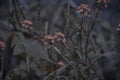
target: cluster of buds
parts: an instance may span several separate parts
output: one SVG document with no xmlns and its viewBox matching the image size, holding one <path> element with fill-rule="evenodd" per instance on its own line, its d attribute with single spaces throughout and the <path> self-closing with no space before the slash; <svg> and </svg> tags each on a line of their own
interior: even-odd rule
<svg viewBox="0 0 120 80">
<path fill-rule="evenodd" d="M 86 4 L 81 4 L 79 7 L 78 5 L 77 12 L 83 15 L 84 16 L 90 16 L 90 11 L 91 11 L 90 7 Z"/>
<path fill-rule="evenodd" d="M 120 31 L 120 24 L 117 25 L 119 26 L 115 29 L 118 31 Z"/>
<path fill-rule="evenodd" d="M 31 21 L 29 20 L 24 20 L 22 23 L 21 31 L 24 32 L 25 32 L 32 35 L 34 34 L 35 30 L 32 25 L 33 25 Z"/>
<path fill-rule="evenodd" d="M 4 50 L 5 49 L 6 45 L 4 41 L 0 40 L 0 50 Z"/>
<path fill-rule="evenodd" d="M 52 47 L 51 46 L 51 45 L 55 45 L 56 43 L 61 42 L 65 44 L 66 44 L 66 39 L 64 34 L 60 32 L 56 32 L 53 36 L 51 35 L 46 35 L 42 40 L 45 44 L 46 46 L 46 44 L 50 46 L 48 48 Z"/>
<path fill-rule="evenodd" d="M 101 3 L 106 9 L 108 6 L 108 2 L 109 4 L 110 0 L 96 0 L 96 3 Z"/>
<path fill-rule="evenodd" d="M 22 23 L 23 28 L 27 28 L 32 25 L 32 22 L 28 20 L 24 20 Z"/>
<path fill-rule="evenodd" d="M 62 61 L 60 61 L 57 63 L 59 67 L 60 65 L 61 67 L 65 65 L 66 64 Z"/>
</svg>

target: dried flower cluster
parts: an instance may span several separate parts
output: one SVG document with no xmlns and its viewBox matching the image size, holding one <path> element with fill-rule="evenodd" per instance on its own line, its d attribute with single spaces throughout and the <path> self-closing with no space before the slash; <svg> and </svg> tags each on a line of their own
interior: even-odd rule
<svg viewBox="0 0 120 80">
<path fill-rule="evenodd" d="M 90 7 L 86 4 L 81 4 L 79 7 L 78 5 L 77 12 L 82 14 L 84 16 L 90 16 L 90 11 L 91 11 Z"/>
<path fill-rule="evenodd" d="M 0 49 L 3 50 L 6 46 L 5 42 L 1 40 L 0 43 Z"/>
<path fill-rule="evenodd" d="M 26 31 L 32 35 L 33 33 L 34 35 L 35 30 L 33 26 L 32 25 L 33 23 L 29 20 L 25 20 L 22 22 L 22 26 L 21 31 L 24 31 L 22 32 Z"/>
<path fill-rule="evenodd" d="M 22 23 L 22 25 L 24 28 L 28 28 L 31 24 L 32 26 L 32 22 L 28 20 L 24 20 Z"/>
<path fill-rule="evenodd" d="M 118 31 L 120 31 L 120 24 L 117 25 L 119 26 L 115 29 Z"/>
<path fill-rule="evenodd" d="M 96 0 L 97 3 L 102 3 L 105 8 L 109 7 L 108 6 L 108 2 L 109 4 L 110 0 Z"/>
<path fill-rule="evenodd" d="M 44 45 L 48 44 L 46 45 L 50 44 L 49 45 L 55 44 L 59 42 L 61 42 L 65 44 L 66 44 L 66 39 L 64 34 L 60 32 L 56 32 L 53 36 L 51 35 L 47 35 L 41 40 L 46 44 Z M 51 47 L 50 45 L 49 47 Z"/>
<path fill-rule="evenodd" d="M 57 64 L 60 66 L 64 66 L 66 64 L 62 61 L 59 61 Z"/>
</svg>

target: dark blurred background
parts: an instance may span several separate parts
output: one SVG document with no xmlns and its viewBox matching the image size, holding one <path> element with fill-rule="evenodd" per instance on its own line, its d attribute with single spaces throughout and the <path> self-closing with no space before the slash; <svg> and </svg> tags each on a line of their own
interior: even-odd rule
<svg viewBox="0 0 120 80">
<path fill-rule="evenodd" d="M 95 0 L 4 0 L 0 0 L 0 39 L 4 41 L 6 41 L 9 35 L 12 31 L 15 31 L 17 36 L 15 38 L 13 42 L 13 45 L 15 45 L 15 48 L 13 52 L 12 63 L 11 63 L 13 67 L 13 74 L 11 70 L 11 73 L 15 76 L 13 80 L 30 80 L 26 78 L 26 67 L 26 60 L 24 52 L 26 52 L 29 56 L 30 54 L 31 68 L 31 79 L 34 80 L 41 80 L 50 73 L 53 72 L 50 70 L 52 70 L 56 71 L 52 68 L 54 64 L 52 64 L 48 61 L 50 55 L 51 60 L 52 60 L 57 63 L 59 61 L 58 58 L 59 58 L 56 51 L 53 49 L 49 54 L 49 50 L 47 50 L 38 40 L 31 37 L 26 37 L 23 33 L 19 32 L 19 30 L 22 26 L 21 23 L 26 19 L 30 20 L 33 24 L 35 30 L 39 32 L 43 36 L 51 34 L 53 35 L 56 32 L 61 32 L 65 34 L 67 37 L 66 32 L 66 25 L 68 16 L 67 12 L 68 6 L 68 1 L 69 1 L 70 10 L 69 13 L 69 23 L 68 28 L 69 33 L 73 33 L 72 32 L 77 26 L 80 23 L 79 18 L 81 18 L 81 14 L 78 14 L 76 11 L 78 6 L 82 4 L 89 4 L 92 10 L 95 5 Z M 101 55 L 105 56 L 105 59 L 107 56 L 107 60 L 102 59 L 101 64 L 104 69 L 103 70 L 107 71 L 116 69 L 116 66 L 113 66 L 115 57 L 110 57 L 117 54 L 113 52 L 116 52 L 115 47 L 116 43 L 115 41 L 116 37 L 115 33 L 116 29 L 120 23 L 120 0 L 110 0 L 110 3 L 109 3 L 107 8 L 102 8 L 94 26 L 93 32 L 91 33 L 90 44 L 94 43 L 93 46 L 95 48 L 94 52 L 90 52 L 89 57 L 92 61 L 93 60 L 97 57 L 95 56 L 101 56 Z M 78 59 L 75 57 L 66 50 L 60 46 L 58 46 L 58 47 L 62 53 L 66 56 L 71 57 L 71 63 L 73 58 L 73 62 L 79 63 L 79 60 L 75 60 Z M 76 32 L 74 36 L 73 34 L 73 41 L 78 42 L 77 35 L 78 35 Z M 99 80 L 92 76 L 93 77 L 91 77 L 92 73 L 89 77 L 92 79 L 87 79 L 90 80 Z M 73 46 L 72 42 L 68 41 L 68 46 L 73 47 Z M 4 54 L 4 50 L 0 52 L 0 57 Z M 45 57 L 48 60 L 38 60 Z M 72 53 L 76 54 L 75 53 L 72 47 L 71 52 Z M 92 18 L 88 18 L 88 22 L 90 22 Z M 74 74 L 74 71 L 71 70 L 71 74 L 75 75 Z M 14 26 L 16 26 L 18 30 L 17 32 L 17 30 L 15 30 Z M 87 24 L 86 22 L 84 25 L 85 29 Z M 115 72 L 111 74 L 120 74 Z M 74 78 L 70 78 L 70 80 L 75 80 Z M 0 68 L 2 63 L 0 60 Z M 102 75 L 99 72 L 98 73 L 98 75 Z M 69 75 L 67 73 L 63 75 Z M 13 22 L 9 21 L 12 19 Z M 119 77 L 118 79 L 115 80 L 119 80 Z M 85 73 L 88 74 L 90 73 Z"/>
</svg>

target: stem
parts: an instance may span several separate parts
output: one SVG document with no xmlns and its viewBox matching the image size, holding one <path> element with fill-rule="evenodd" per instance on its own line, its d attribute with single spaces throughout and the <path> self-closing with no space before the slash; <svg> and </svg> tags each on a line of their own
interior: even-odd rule
<svg viewBox="0 0 120 80">
<path fill-rule="evenodd" d="M 31 73 L 30 75 L 31 72 L 30 67 L 31 69 L 30 57 L 31 56 L 26 54 L 26 67 L 28 79 L 31 80 Z"/>
<path fill-rule="evenodd" d="M 70 14 L 70 0 L 68 0 L 67 9 L 67 16 L 66 29 L 66 33 L 67 37 L 66 35 L 67 39 L 68 39 L 69 30 L 68 32 L 69 26 Z"/>
</svg>

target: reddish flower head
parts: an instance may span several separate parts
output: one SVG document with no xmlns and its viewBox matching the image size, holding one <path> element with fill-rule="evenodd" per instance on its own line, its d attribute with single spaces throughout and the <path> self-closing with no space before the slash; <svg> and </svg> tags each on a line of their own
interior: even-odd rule
<svg viewBox="0 0 120 80">
<path fill-rule="evenodd" d="M 86 4 L 81 4 L 79 7 L 78 5 L 77 12 L 82 14 L 84 16 L 90 16 L 90 11 L 91 11 L 90 7 Z"/>
<path fill-rule="evenodd" d="M 32 22 L 29 20 L 24 20 L 22 23 L 22 27 L 27 28 L 31 25 L 32 25 Z"/>
<path fill-rule="evenodd" d="M 108 2 L 109 4 L 110 0 L 96 0 L 97 3 L 102 3 L 105 8 L 109 7 L 108 6 Z"/>
</svg>

